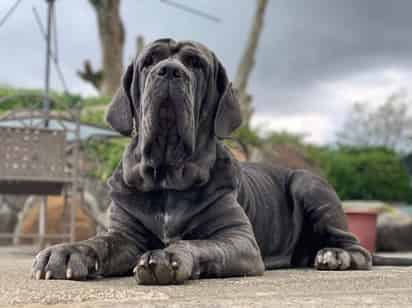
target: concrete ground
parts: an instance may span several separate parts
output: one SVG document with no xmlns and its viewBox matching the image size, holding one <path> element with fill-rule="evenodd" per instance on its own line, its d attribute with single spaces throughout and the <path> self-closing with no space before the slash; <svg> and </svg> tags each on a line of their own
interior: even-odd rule
<svg viewBox="0 0 412 308">
<path fill-rule="evenodd" d="M 0 307 L 60 307 L 64 308 L 91 307 L 95 308 L 106 307 L 110 308 L 123 307 L 244 307 L 404 307 L 412 307 L 412 268 L 380 267 L 370 271 L 328 272 L 321 272 L 313 270 L 281 270 L 266 272 L 263 277 L 249 278 L 216 279 L 193 281 L 181 286 L 165 286 L 159 287 L 137 286 L 133 278 L 106 279 L 86 282 L 60 281 L 35 281 L 28 278 L 32 257 L 29 253 L 3 248 L 0 252 Z"/>
</svg>

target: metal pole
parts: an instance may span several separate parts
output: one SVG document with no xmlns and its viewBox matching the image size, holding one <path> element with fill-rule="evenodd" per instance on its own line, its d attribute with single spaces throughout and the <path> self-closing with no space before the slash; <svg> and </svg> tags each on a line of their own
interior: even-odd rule
<svg viewBox="0 0 412 308">
<path fill-rule="evenodd" d="M 53 11 L 55 0 L 46 0 L 48 7 L 47 25 L 46 34 L 46 56 L 45 79 L 45 85 L 43 106 L 44 118 L 44 127 L 47 128 L 49 127 L 49 122 L 50 100 L 49 94 L 50 90 L 50 71 L 51 49 L 51 37 L 52 33 L 51 29 L 52 25 Z M 48 202 L 47 196 L 44 196 L 42 202 L 40 206 L 39 215 L 39 243 L 40 249 L 44 248 L 45 243 L 46 227 Z"/>
<path fill-rule="evenodd" d="M 39 227 L 38 225 L 39 230 L 38 231 L 39 249 L 43 249 L 45 246 L 45 238 L 47 230 L 46 228 L 47 220 L 47 219 L 48 197 L 43 197 L 40 205 L 39 214 L 39 222 L 38 220 Z"/>
<path fill-rule="evenodd" d="M 74 170 L 73 174 L 74 180 L 73 191 L 71 208 L 70 223 L 70 242 L 74 242 L 76 239 L 76 222 L 77 206 L 75 198 L 76 195 L 79 195 L 80 208 L 84 208 L 84 192 L 83 188 L 80 183 L 80 155 L 79 157 L 80 151 L 80 144 L 81 140 L 80 131 L 80 121 L 81 111 L 80 106 L 76 106 L 74 112 L 75 120 L 76 124 L 75 133 L 74 162 L 73 166 Z"/>
<path fill-rule="evenodd" d="M 43 109 L 45 116 L 44 127 L 48 128 L 49 124 L 50 99 L 49 97 L 50 87 L 50 71 L 51 49 L 51 33 L 53 10 L 55 0 L 46 0 L 48 5 L 47 27 L 46 36 L 46 57 L 45 80 L 45 89 L 44 94 Z"/>
</svg>

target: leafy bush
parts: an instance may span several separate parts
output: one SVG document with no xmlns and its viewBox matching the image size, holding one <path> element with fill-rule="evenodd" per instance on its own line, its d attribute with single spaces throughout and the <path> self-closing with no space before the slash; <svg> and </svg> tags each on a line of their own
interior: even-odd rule
<svg viewBox="0 0 412 308">
<path fill-rule="evenodd" d="M 105 121 L 105 110 L 103 109 L 92 109 L 84 108 L 81 115 L 81 122 L 86 123 L 104 127 L 109 127 Z"/>
<path fill-rule="evenodd" d="M 304 140 L 305 136 L 304 134 L 298 134 L 292 133 L 285 131 L 281 131 L 279 132 L 273 132 L 267 133 L 265 137 L 263 138 L 263 142 L 266 144 L 284 144 L 293 145 L 302 150 L 305 146 Z"/>
<path fill-rule="evenodd" d="M 13 109 L 28 108 L 41 108 L 43 103 L 43 91 L 36 89 L 23 89 L 0 86 L 0 108 L 0 113 Z M 63 109 L 73 107 L 81 102 L 83 108 L 96 107 L 107 105 L 110 101 L 110 97 L 86 97 L 84 98 L 79 95 L 76 95 L 51 91 L 50 96 L 55 105 L 51 105 L 53 109 Z M 5 97 L 10 97 L 2 102 L 1 101 Z"/>
<path fill-rule="evenodd" d="M 247 126 L 242 126 L 233 133 L 233 137 L 241 142 L 242 144 L 250 146 L 261 146 L 262 142 L 262 140 L 260 136 L 259 135 L 257 130 L 254 130 Z"/>
<path fill-rule="evenodd" d="M 412 192 L 410 179 L 403 165 L 399 156 L 394 151 L 383 148 L 346 148 L 342 147 L 337 149 L 309 147 L 308 152 L 311 158 L 318 162 L 329 182 L 333 185 L 341 199 L 346 200 L 356 199 L 363 200 L 400 201 L 412 202 Z"/>
<path fill-rule="evenodd" d="M 125 147 L 129 140 L 125 138 L 114 138 L 116 139 L 100 140 L 92 139 L 87 142 L 85 146 L 85 151 L 88 158 L 95 161 L 97 166 L 89 175 L 96 177 L 102 180 L 106 180 L 112 173 L 117 166 L 122 156 L 123 151 Z"/>
<path fill-rule="evenodd" d="M 0 113 L 8 111 L 12 109 L 20 109 L 25 108 L 38 109 L 42 108 L 43 100 L 43 93 L 41 90 L 31 89 L 21 89 L 5 87 L 0 87 Z M 69 107 L 73 107 L 83 101 L 79 95 L 73 95 L 57 93 L 52 91 L 50 94 L 53 109 L 61 110 Z M 87 102 L 90 99 L 86 99 Z"/>
</svg>

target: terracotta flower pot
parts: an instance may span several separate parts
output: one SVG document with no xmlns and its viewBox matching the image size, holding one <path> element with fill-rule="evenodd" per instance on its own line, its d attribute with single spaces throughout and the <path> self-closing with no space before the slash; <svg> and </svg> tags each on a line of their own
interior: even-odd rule
<svg viewBox="0 0 412 308">
<path fill-rule="evenodd" d="M 352 233 L 359 239 L 362 246 L 367 249 L 371 252 L 375 252 L 376 233 L 377 217 L 377 211 L 372 209 L 355 209 L 351 208 L 349 209 L 345 209 L 349 230 Z"/>
</svg>

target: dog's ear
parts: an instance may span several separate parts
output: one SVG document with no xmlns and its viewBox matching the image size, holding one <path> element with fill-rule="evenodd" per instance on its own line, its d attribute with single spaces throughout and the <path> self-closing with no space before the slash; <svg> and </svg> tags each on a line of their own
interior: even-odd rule
<svg viewBox="0 0 412 308">
<path fill-rule="evenodd" d="M 112 100 L 108 108 L 106 115 L 106 120 L 112 128 L 124 136 L 131 136 L 135 125 L 137 127 L 137 123 L 133 124 L 133 120 L 137 121 L 137 117 L 135 117 L 135 111 L 133 105 L 131 94 L 134 70 L 134 66 L 132 62 L 128 67 L 122 78 L 121 83 Z"/>
<path fill-rule="evenodd" d="M 241 111 L 240 106 L 235 89 L 233 89 L 232 84 L 228 79 L 226 71 L 222 64 L 218 60 L 218 70 L 216 79 L 217 85 L 217 90 L 219 94 L 219 98 L 217 110 L 215 118 L 214 127 L 215 134 L 218 138 L 222 138 L 227 137 L 235 130 L 241 125 L 242 121 Z"/>
</svg>

